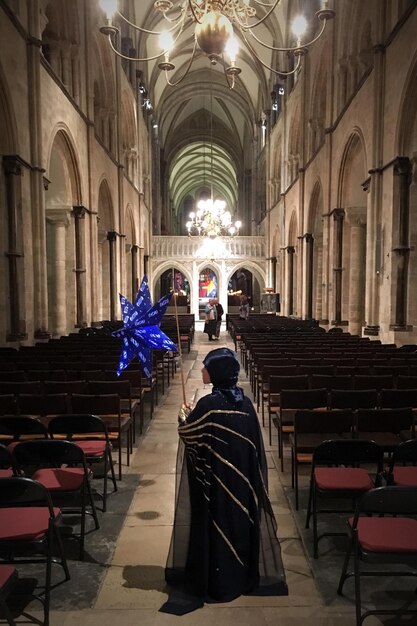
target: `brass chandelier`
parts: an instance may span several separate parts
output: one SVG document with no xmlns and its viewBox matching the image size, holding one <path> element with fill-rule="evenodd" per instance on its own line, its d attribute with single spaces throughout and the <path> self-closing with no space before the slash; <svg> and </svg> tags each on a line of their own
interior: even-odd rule
<svg viewBox="0 0 417 626">
<path fill-rule="evenodd" d="M 186 224 L 187 232 L 190 237 L 195 236 L 213 239 L 220 237 L 234 237 L 238 235 L 243 223 L 239 220 L 233 221 L 232 215 L 226 207 L 226 201 L 220 198 L 215 198 L 214 187 L 213 182 L 214 178 L 213 171 L 213 95 L 211 92 L 210 97 L 210 150 L 209 154 L 210 164 L 210 196 L 206 198 L 201 198 L 197 204 L 197 210 L 189 213 L 189 219 Z M 206 169 L 205 146 L 204 144 L 203 173 L 203 184 L 205 187 L 206 181 Z"/>
<path fill-rule="evenodd" d="M 296 38 L 296 45 L 291 47 L 276 47 L 265 42 L 255 33 L 255 29 L 266 22 L 278 5 L 280 0 L 273 0 L 269 3 L 261 0 L 176 0 L 155 0 L 154 10 L 161 13 L 167 25 L 166 31 L 155 31 L 146 29 L 128 20 L 117 8 L 118 0 L 100 0 L 101 5 L 107 16 L 107 24 L 99 29 L 107 38 L 112 49 L 119 57 L 132 61 L 146 62 L 161 59 L 157 66 L 164 72 L 168 84 L 174 86 L 180 83 L 188 73 L 192 65 L 198 46 L 209 58 L 212 64 L 221 63 L 230 90 L 235 86 L 235 79 L 243 70 L 237 65 L 238 39 L 243 42 L 250 53 L 267 69 L 281 76 L 288 76 L 295 73 L 299 70 L 303 56 L 307 53 L 309 47 L 319 39 L 325 30 L 327 22 L 334 17 L 335 12 L 327 6 L 327 0 L 321 0 L 321 8 L 315 16 L 322 25 L 317 35 L 308 42 L 301 42 L 308 24 L 303 16 L 296 17 L 293 24 L 293 31 Z M 132 57 L 124 55 L 117 49 L 116 36 L 118 29 L 112 22 L 115 15 L 132 27 L 147 36 L 159 36 L 161 53 L 146 57 Z M 180 36 L 193 22 L 195 25 L 193 50 L 184 73 L 174 81 L 170 80 L 169 73 L 176 69 L 171 57 L 176 47 L 180 48 Z M 288 70 L 276 69 L 262 60 L 255 48 L 261 46 L 272 52 L 283 52 L 293 55 L 296 61 L 293 68 Z M 257 16 L 260 9 L 261 15 Z"/>
</svg>

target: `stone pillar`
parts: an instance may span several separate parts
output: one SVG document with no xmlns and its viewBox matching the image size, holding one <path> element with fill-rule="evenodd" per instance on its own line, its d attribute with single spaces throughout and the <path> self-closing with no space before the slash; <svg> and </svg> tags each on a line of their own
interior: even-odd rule
<svg viewBox="0 0 417 626">
<path fill-rule="evenodd" d="M 366 252 L 366 207 L 350 207 L 345 210 L 346 219 L 350 226 L 350 239 L 349 280 L 349 311 L 348 315 L 349 323 L 349 333 L 354 334 L 361 335 L 364 322 L 365 282 Z"/>
<path fill-rule="evenodd" d="M 306 249 L 306 302 L 305 319 L 313 319 L 313 267 L 314 239 L 312 233 L 305 233 L 304 238 Z"/>
<path fill-rule="evenodd" d="M 6 255 L 8 263 L 9 287 L 8 286 L 9 300 L 9 332 L 7 336 L 7 341 L 14 341 L 27 339 L 26 329 L 26 325 L 23 315 L 20 294 L 23 282 L 23 274 L 22 261 L 23 255 L 19 233 L 21 226 L 21 216 L 19 216 L 19 208 L 21 205 L 21 185 L 20 178 L 22 175 L 22 167 L 23 163 L 17 156 L 3 156 L 3 164 L 5 175 L 6 197 L 6 210 L 7 216 L 8 238 L 7 250 Z"/>
<path fill-rule="evenodd" d="M 330 213 L 323 214 L 323 237 L 321 251 L 322 249 L 322 259 L 321 288 L 322 299 L 321 306 L 321 315 L 318 319 L 322 325 L 328 325 L 330 317 L 329 311 L 330 303 L 330 237 L 331 223 L 330 219 L 331 215 Z"/>
<path fill-rule="evenodd" d="M 277 258 L 272 256 L 270 260 L 271 264 L 271 285 L 273 289 L 274 293 L 276 293 L 277 272 Z"/>
<path fill-rule="evenodd" d="M 86 299 L 86 278 L 85 255 L 85 219 L 86 210 L 84 206 L 78 205 L 73 207 L 73 212 L 75 227 L 75 257 L 76 295 L 76 325 L 78 328 L 87 326 Z"/>
<path fill-rule="evenodd" d="M 103 299 L 104 293 L 104 283 L 103 279 L 104 275 L 103 270 L 105 251 L 104 245 L 107 240 L 107 231 L 98 228 L 97 235 L 97 243 L 98 247 L 97 254 L 97 263 L 99 270 L 97 277 L 98 284 L 97 287 L 97 296 L 98 294 L 97 303 L 98 313 L 97 318 L 95 322 L 98 325 L 104 318 L 104 303 Z"/>
<path fill-rule="evenodd" d="M 66 208 L 47 209 L 46 214 L 47 222 L 52 225 L 51 232 L 51 240 L 53 251 L 53 268 L 54 272 L 53 276 L 52 287 L 53 296 L 49 305 L 50 309 L 49 311 L 52 322 L 52 332 L 55 337 L 59 337 L 68 333 L 66 312 L 67 308 L 66 303 L 67 291 L 66 287 L 67 283 L 66 278 L 66 229 L 70 223 L 70 210 Z"/>
<path fill-rule="evenodd" d="M 346 322 L 342 322 L 342 284 L 343 262 L 343 231 L 345 211 L 341 208 L 337 208 L 332 211 L 332 215 L 335 223 L 335 244 L 334 265 L 333 269 L 334 277 L 334 318 L 330 324 L 338 326 L 347 324 Z"/>
<path fill-rule="evenodd" d="M 110 297 L 110 320 L 115 322 L 116 318 L 116 302 L 117 298 L 116 289 L 117 285 L 116 268 L 116 245 L 117 233 L 114 231 L 109 231 L 107 234 L 107 239 L 109 243 L 109 275 Z"/>
<path fill-rule="evenodd" d="M 396 208 L 397 222 L 397 227 L 393 234 L 393 241 L 396 234 L 398 243 L 393 249 L 395 256 L 393 260 L 393 273 L 396 277 L 395 300 L 395 314 L 394 323 L 391 329 L 396 330 L 406 329 L 407 322 L 408 275 L 410 250 L 409 241 L 409 191 L 412 169 L 410 160 L 406 157 L 398 157 L 394 165 L 394 188 L 395 192 L 394 201 L 399 200 Z"/>
<path fill-rule="evenodd" d="M 135 298 L 139 288 L 138 269 L 138 258 L 139 246 L 135 244 L 131 246 L 131 274 L 132 290 L 133 298 Z"/>
<path fill-rule="evenodd" d="M 314 248 L 316 262 L 316 266 L 313 279 L 314 285 L 313 289 L 315 305 L 315 311 L 313 311 L 313 317 L 320 321 L 323 317 L 323 247 L 322 236 L 320 239 L 316 241 Z"/>
<path fill-rule="evenodd" d="M 29 118 L 28 118 L 31 172 L 31 203 L 32 231 L 31 235 L 33 242 L 33 286 L 34 338 L 39 339 L 48 339 L 50 335 L 47 329 L 48 317 L 47 275 L 46 258 L 46 231 L 44 181 L 43 176 L 45 171 L 43 167 L 42 120 L 41 66 L 41 27 L 42 13 L 39 0 L 34 0 L 27 5 L 29 32 L 27 51 L 28 70 L 27 77 Z"/>
<path fill-rule="evenodd" d="M 287 316 L 293 315 L 294 301 L 293 295 L 294 285 L 294 260 L 295 246 L 289 246 L 286 248 L 287 254 L 287 310 Z"/>
</svg>

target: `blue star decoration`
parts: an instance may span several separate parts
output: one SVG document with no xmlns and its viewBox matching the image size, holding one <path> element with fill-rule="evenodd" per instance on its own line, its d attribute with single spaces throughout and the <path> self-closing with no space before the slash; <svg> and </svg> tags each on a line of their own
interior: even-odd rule
<svg viewBox="0 0 417 626">
<path fill-rule="evenodd" d="M 159 327 L 171 298 L 171 294 L 165 295 L 153 306 L 151 298 L 147 276 L 144 277 L 133 305 L 125 296 L 119 294 L 124 327 L 111 334 L 116 337 L 122 339 L 122 349 L 119 364 L 117 371 L 117 377 L 127 367 L 134 357 L 138 357 L 142 364 L 145 375 L 150 378 L 152 374 L 152 349 L 163 349 L 177 352 L 177 346 Z"/>
</svg>

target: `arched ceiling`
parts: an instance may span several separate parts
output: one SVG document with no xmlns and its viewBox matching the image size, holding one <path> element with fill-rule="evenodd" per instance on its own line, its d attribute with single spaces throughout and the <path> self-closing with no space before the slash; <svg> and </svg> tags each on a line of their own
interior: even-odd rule
<svg viewBox="0 0 417 626">
<path fill-rule="evenodd" d="M 234 211 L 237 203 L 237 181 L 235 167 L 226 151 L 217 145 L 198 142 L 189 144 L 179 152 L 170 173 L 170 182 L 171 196 L 178 211 L 187 196 L 199 198 L 201 193 L 212 190 L 212 197 L 225 199 L 229 209 Z"/>
<path fill-rule="evenodd" d="M 214 66 L 195 42 L 194 32 L 195 24 L 188 12 L 183 31 L 170 54 L 169 60 L 176 66 L 168 78 L 177 86 L 168 86 L 165 73 L 157 67 L 163 56 L 151 61 L 138 63 L 146 90 L 152 104 L 152 114 L 169 173 L 171 195 L 176 209 L 185 196 L 198 187 L 198 178 L 204 170 L 203 144 L 208 142 L 207 128 L 202 124 L 203 112 L 213 119 L 212 141 L 215 160 L 213 187 L 236 204 L 237 194 L 236 180 L 241 172 L 252 167 L 253 143 L 256 139 L 261 112 L 271 108 L 271 89 L 280 77 L 267 68 L 288 69 L 288 57 L 261 46 L 248 30 L 245 35 L 239 33 L 234 22 L 235 35 L 239 41 L 237 64 L 242 69 L 233 90 L 229 89 L 221 59 Z M 269 46 L 281 46 L 295 43 L 288 29 L 289 18 L 305 6 L 305 0 L 279 0 L 277 8 L 252 32 Z M 154 6 L 154 0 L 125 0 L 119 3 L 120 9 L 128 12 L 133 22 L 150 31 L 167 31 L 172 26 Z M 160 54 L 159 37 L 141 32 L 135 38 L 138 57 L 153 57 Z M 257 8 L 252 23 L 262 20 L 272 4 L 250 0 L 250 5 Z M 187 70 L 194 47 L 196 52 L 191 67 Z M 185 174 L 192 167 L 191 181 L 187 182 Z M 320 0 L 308 0 L 316 6 Z M 243 40 L 246 35 L 250 46 Z M 258 60 L 258 55 L 267 67 Z"/>
</svg>

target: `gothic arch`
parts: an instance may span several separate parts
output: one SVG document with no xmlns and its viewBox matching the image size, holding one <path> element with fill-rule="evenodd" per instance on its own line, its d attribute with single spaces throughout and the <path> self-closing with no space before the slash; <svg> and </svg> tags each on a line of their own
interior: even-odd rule
<svg viewBox="0 0 417 626">
<path fill-rule="evenodd" d="M 367 177 L 368 170 L 365 145 L 360 129 L 355 128 L 346 143 L 341 162 L 338 185 L 338 207 L 344 208 L 345 214 L 343 220 L 342 264 L 340 285 L 341 311 L 342 319 L 349 321 L 349 331 L 354 334 L 361 334 L 365 319 L 365 294 L 367 198 L 362 187 L 362 183 Z M 335 247 L 339 244 L 335 240 Z"/>
<path fill-rule="evenodd" d="M 76 265 L 75 250 L 76 246 L 73 216 L 73 207 L 81 203 L 80 181 L 76 155 L 72 142 L 66 131 L 61 124 L 53 135 L 48 155 L 48 164 L 47 175 L 49 182 L 45 195 L 46 229 L 46 245 L 48 300 L 48 323 L 53 335 L 60 336 L 67 333 L 74 328 L 77 321 L 77 305 L 75 275 L 73 270 Z"/>
<path fill-rule="evenodd" d="M 103 176 L 100 181 L 98 195 L 98 264 L 99 268 L 98 285 L 99 303 L 100 319 L 105 320 L 110 320 L 111 316 L 111 285 L 110 274 L 112 270 L 110 266 L 110 247 L 111 243 L 108 239 L 108 233 L 115 230 L 115 220 L 113 204 L 111 193 L 107 179 Z"/>
</svg>

